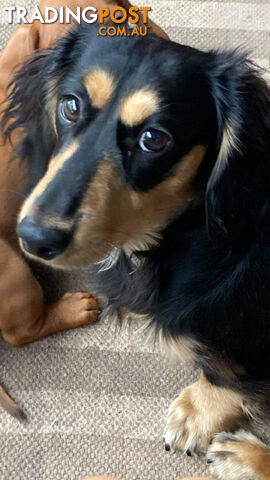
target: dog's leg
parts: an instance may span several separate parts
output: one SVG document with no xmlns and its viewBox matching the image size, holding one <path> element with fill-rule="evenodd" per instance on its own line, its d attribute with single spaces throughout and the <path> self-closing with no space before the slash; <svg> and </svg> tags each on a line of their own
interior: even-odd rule
<svg viewBox="0 0 270 480">
<path fill-rule="evenodd" d="M 263 444 L 260 440 L 250 433 L 241 430 L 234 434 L 228 433 L 221 433 L 216 436 L 208 451 L 207 456 L 208 461 L 211 465 L 211 471 L 220 480 L 270 480 L 270 448 Z"/>
<path fill-rule="evenodd" d="M 181 449 L 190 455 L 195 451 L 200 452 L 206 452 L 209 444 L 214 435 L 225 430 L 230 430 L 239 426 L 247 413 L 243 397 L 239 394 L 229 389 L 218 387 L 210 383 L 202 373 L 200 378 L 197 382 L 183 390 L 179 397 L 176 398 L 171 405 L 168 412 L 167 423 L 164 434 L 165 450 L 170 450 Z"/>
<path fill-rule="evenodd" d="M 3 336 L 7 342 L 15 346 L 19 346 L 36 340 L 53 333 L 66 329 L 73 328 L 90 323 L 96 320 L 98 313 L 98 301 L 89 293 L 68 293 L 57 302 L 48 306 L 44 306 L 44 301 L 42 288 L 34 277 L 29 267 L 20 255 L 4 240 L 0 238 L 0 297 L 1 301 L 0 308 L 0 326 Z"/>
</svg>

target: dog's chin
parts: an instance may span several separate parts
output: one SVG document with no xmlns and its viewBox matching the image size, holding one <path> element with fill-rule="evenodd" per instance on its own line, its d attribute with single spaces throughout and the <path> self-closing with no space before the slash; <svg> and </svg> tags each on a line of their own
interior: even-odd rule
<svg viewBox="0 0 270 480">
<path fill-rule="evenodd" d="M 20 246 L 22 251 L 27 258 L 31 260 L 48 266 L 54 269 L 66 271 L 82 269 L 90 266 L 97 263 L 103 264 L 103 262 L 106 263 L 106 259 L 110 257 L 111 253 L 109 250 L 105 252 L 95 248 L 90 248 L 86 251 L 83 251 L 83 249 L 69 248 L 62 254 L 55 257 L 51 259 L 45 259 L 36 255 L 34 255 L 26 250 L 20 241 Z"/>
</svg>

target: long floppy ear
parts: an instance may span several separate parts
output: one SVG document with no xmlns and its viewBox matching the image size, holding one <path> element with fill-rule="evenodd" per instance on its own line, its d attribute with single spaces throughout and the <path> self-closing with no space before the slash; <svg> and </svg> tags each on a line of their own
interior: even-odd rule
<svg viewBox="0 0 270 480">
<path fill-rule="evenodd" d="M 26 160 L 29 166 L 29 182 L 25 188 L 28 193 L 45 172 L 48 162 L 52 155 L 57 141 L 57 137 L 55 125 L 55 112 L 57 101 L 57 87 L 63 76 L 67 73 L 77 53 L 73 47 L 77 39 L 77 30 L 74 30 L 61 40 L 54 49 L 42 50 L 38 51 L 24 63 L 15 76 L 8 88 L 8 94 L 7 101 L 0 125 L 5 138 L 10 137 L 16 129 L 20 131 L 20 139 L 16 149 L 19 157 Z"/>
<path fill-rule="evenodd" d="M 208 231 L 211 239 L 217 246 L 232 250 L 237 250 L 249 245 L 255 235 L 261 213 L 269 195 L 270 155 L 270 90 L 266 83 L 261 77 L 259 72 L 245 57 L 235 53 L 216 54 L 207 74 L 210 81 L 211 91 L 216 109 L 219 135 L 217 159 L 208 183 L 206 195 L 206 210 Z"/>
<path fill-rule="evenodd" d="M 8 93 L 7 100 L 1 121 L 1 128 L 3 132 L 4 138 L 10 137 L 13 144 L 14 137 L 18 157 L 27 161 L 29 166 L 31 181 L 28 186 L 27 190 L 32 187 L 43 174 L 45 170 L 48 158 L 55 142 L 54 135 L 46 100 L 52 94 L 53 84 L 48 85 L 47 73 L 50 66 L 49 58 L 52 53 L 48 50 L 38 52 L 27 61 L 23 65 L 14 77 L 8 88 Z M 12 135 L 19 128 L 19 138 Z"/>
</svg>

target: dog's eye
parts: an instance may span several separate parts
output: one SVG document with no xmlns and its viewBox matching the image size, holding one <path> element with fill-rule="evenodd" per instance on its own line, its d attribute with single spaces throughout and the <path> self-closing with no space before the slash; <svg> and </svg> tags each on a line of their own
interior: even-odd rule
<svg viewBox="0 0 270 480">
<path fill-rule="evenodd" d="M 75 123 L 79 120 L 80 116 L 80 103 L 78 98 L 74 96 L 66 96 L 68 97 L 64 97 L 60 103 L 60 113 L 63 119 L 69 122 Z"/>
<path fill-rule="evenodd" d="M 160 130 L 154 129 L 153 128 L 145 131 L 143 133 L 140 138 L 139 143 L 140 148 L 144 151 L 149 152 L 159 152 L 165 149 L 170 140 L 170 136 L 166 133 Z"/>
</svg>

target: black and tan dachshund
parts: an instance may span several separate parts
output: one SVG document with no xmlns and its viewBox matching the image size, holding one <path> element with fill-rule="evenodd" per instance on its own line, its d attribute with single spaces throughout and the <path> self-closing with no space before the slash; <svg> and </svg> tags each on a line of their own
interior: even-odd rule
<svg viewBox="0 0 270 480">
<path fill-rule="evenodd" d="M 258 71 L 242 54 L 235 52 L 203 52 L 165 40 L 154 35 L 146 37 L 98 37 L 95 27 L 83 25 L 59 42 L 56 48 L 39 53 L 24 66 L 16 76 L 4 119 L 8 136 L 18 126 L 25 131 L 19 154 L 29 162 L 28 196 L 19 215 L 17 230 L 23 252 L 55 268 L 73 269 L 92 264 L 95 293 L 106 294 L 112 309 L 122 307 L 144 317 L 149 332 L 170 356 L 192 360 L 203 369 L 200 379 L 182 392 L 170 407 L 164 437 L 166 450 L 183 449 L 189 456 L 195 451 L 208 451 L 208 460 L 219 479 L 230 480 L 253 478 L 263 480 L 270 479 L 270 450 L 252 435 L 243 431 L 231 434 L 248 417 L 260 413 L 263 401 L 270 388 L 270 92 Z"/>
</svg>

